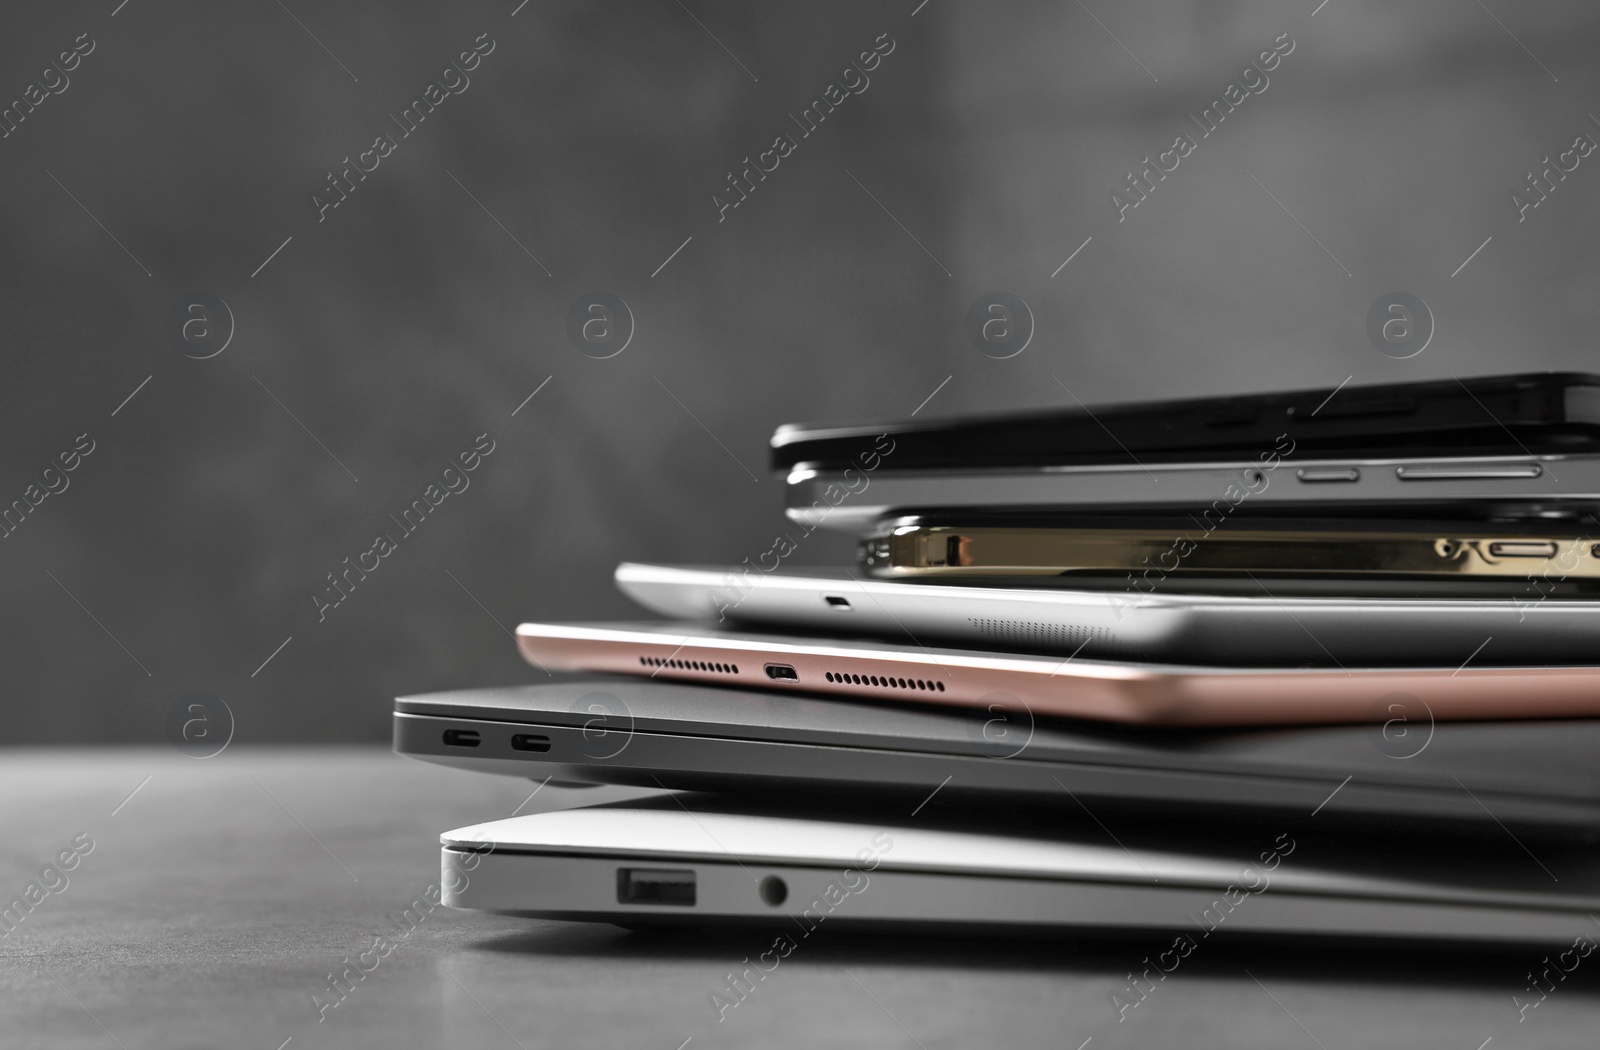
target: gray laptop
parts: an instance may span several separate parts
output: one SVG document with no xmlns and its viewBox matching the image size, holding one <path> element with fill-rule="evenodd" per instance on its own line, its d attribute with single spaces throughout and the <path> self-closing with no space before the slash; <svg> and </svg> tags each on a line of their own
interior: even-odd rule
<svg viewBox="0 0 1600 1050">
<path fill-rule="evenodd" d="M 1133 729 L 1081 722 L 1047 722 L 1000 698 L 989 708 L 968 711 L 671 683 L 643 678 L 597 678 L 400 697 L 394 702 L 394 750 L 417 760 L 518 777 L 679 789 L 871 797 L 888 793 L 915 803 L 937 789 L 942 796 L 1046 805 L 1082 814 L 1083 807 L 1204 814 L 1275 813 L 1337 821 L 1439 822 L 1486 828 L 1546 829 L 1593 843 L 1600 824 L 1600 720 L 1432 724 L 1420 709 L 1407 719 L 1384 711 L 1371 725 L 1214 731 Z"/>
</svg>

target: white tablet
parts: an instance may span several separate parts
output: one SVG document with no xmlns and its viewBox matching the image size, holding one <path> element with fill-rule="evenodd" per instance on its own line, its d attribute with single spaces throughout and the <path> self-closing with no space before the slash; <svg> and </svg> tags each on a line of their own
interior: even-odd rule
<svg viewBox="0 0 1600 1050">
<path fill-rule="evenodd" d="M 670 618 L 805 632 L 865 635 L 897 641 L 1008 650 L 1196 664 L 1251 666 L 1383 666 L 1438 664 L 1453 669 L 1466 662 L 1499 666 L 1574 663 L 1594 660 L 1600 629 L 1600 600 L 1547 599 L 1537 587 L 1521 598 L 1365 598 L 1213 595 L 1072 589 L 1049 586 L 1001 587 L 873 580 L 847 570 L 777 570 L 622 563 L 614 574 L 618 588 L 648 610 Z"/>
</svg>

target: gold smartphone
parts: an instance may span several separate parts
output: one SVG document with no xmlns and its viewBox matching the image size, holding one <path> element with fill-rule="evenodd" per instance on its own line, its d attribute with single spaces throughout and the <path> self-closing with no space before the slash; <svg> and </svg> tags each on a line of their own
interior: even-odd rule
<svg viewBox="0 0 1600 1050">
<path fill-rule="evenodd" d="M 1600 542 L 1586 537 L 1553 537 L 1473 530 L 1459 533 L 1338 531 L 1025 528 L 904 525 L 860 545 L 861 562 L 878 577 L 1032 575 L 1091 573 L 1336 575 L 1411 577 L 1578 579 L 1600 579 Z"/>
</svg>

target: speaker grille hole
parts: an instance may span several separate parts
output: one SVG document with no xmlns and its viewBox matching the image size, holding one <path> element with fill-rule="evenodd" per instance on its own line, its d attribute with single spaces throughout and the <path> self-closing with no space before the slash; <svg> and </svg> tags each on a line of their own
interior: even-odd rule
<svg viewBox="0 0 1600 1050">
<path fill-rule="evenodd" d="M 944 685 L 936 680 L 893 678 L 874 676 L 862 676 L 858 674 L 830 671 L 826 671 L 825 680 L 831 683 L 861 685 L 933 692 L 946 692 Z"/>
<path fill-rule="evenodd" d="M 1112 642 L 1112 632 L 1107 628 L 985 618 L 968 618 L 980 635 L 999 641 L 1036 646 L 1075 647 L 1089 641 Z"/>
<path fill-rule="evenodd" d="M 639 661 L 642 666 L 697 671 L 709 673 L 738 675 L 739 671 L 737 665 L 720 662 L 689 660 L 674 658 L 662 658 L 647 656 L 640 656 Z"/>
</svg>

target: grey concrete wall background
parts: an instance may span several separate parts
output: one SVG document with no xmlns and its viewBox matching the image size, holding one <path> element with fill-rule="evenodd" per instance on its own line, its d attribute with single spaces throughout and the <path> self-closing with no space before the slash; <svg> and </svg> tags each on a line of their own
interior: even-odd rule
<svg viewBox="0 0 1600 1050">
<path fill-rule="evenodd" d="M 1333 385 L 1544 369 L 1595 369 L 1596 267 L 1591 238 L 1598 203 L 1583 162 L 1522 222 L 1509 197 L 1533 167 L 1599 127 L 1585 116 L 1600 111 L 1592 48 L 1600 9 L 1568 2 L 1519 8 L 1446 0 L 1398 4 L 1314 0 L 1306 6 L 1244 2 L 1127 4 L 1095 9 L 1104 30 L 1078 4 L 1031 5 L 1016 18 L 962 4 L 949 101 L 959 146 L 958 264 L 1034 303 L 1041 343 L 1005 366 L 1007 386 L 981 398 L 986 408 L 1021 398 L 1059 401 L 1050 371 L 1076 373 L 1085 400 Z M 1428 302 L 1437 320 L 1435 341 L 1418 357 L 1399 361 L 1373 352 L 1362 325 L 1370 304 L 1391 290 L 1408 290 Z M 1281 32 L 1295 41 L 1261 94 L 1251 96 L 1206 139 L 1189 120 Z M 1109 201 L 1129 170 L 1184 132 L 1198 145 L 1120 224 Z M 1054 282 L 1045 277 L 1091 234 L 1095 239 Z M 1491 235 L 1494 240 L 1456 277 L 1450 275 Z"/>
<path fill-rule="evenodd" d="M 84 433 L 95 450 L 0 543 L 6 742 L 160 741 L 171 702 L 196 689 L 227 700 L 241 741 L 383 739 L 395 693 L 534 680 L 502 628 L 524 620 L 631 616 L 608 577 L 619 559 L 733 563 L 766 549 L 782 526 L 780 484 L 764 470 L 765 438 L 782 421 L 906 414 L 939 388 L 926 414 L 1057 404 L 1097 401 L 1552 368 L 1593 369 L 1598 156 L 1581 162 L 1521 223 L 1508 195 L 1541 160 L 1598 128 L 1600 12 L 1585 4 L 1302 2 L 759 4 L 558 2 L 209 4 L 100 1 L 11 7 L 0 18 L 0 98 L 14 99 L 83 33 L 95 47 L 0 145 L 0 289 L 6 341 L 0 397 L 0 503 L 9 505 Z M 1296 44 L 1270 79 L 1120 222 L 1109 195 L 1140 160 L 1197 131 L 1187 122 L 1282 32 Z M 870 79 L 721 221 L 712 200 L 730 168 L 796 128 L 790 119 L 883 33 L 895 42 Z M 319 619 L 314 595 L 483 433 L 496 449 L 346 600 Z M 1363 319 L 1374 298 L 1398 289 L 1423 297 L 1438 319 L 1435 340 L 1419 357 L 1393 361 L 1367 343 Z M 1022 355 L 995 361 L 969 344 L 961 322 L 974 298 L 996 289 L 1028 301 L 1038 330 Z M 623 297 L 637 325 L 626 351 L 602 361 L 578 353 L 564 332 L 572 300 L 597 289 Z M 167 336 L 168 307 L 194 289 L 227 301 L 237 329 L 223 353 L 186 358 Z M 393 118 L 483 33 L 494 42 L 466 86 L 405 137 Z M 313 200 L 330 170 L 386 134 L 397 144 L 321 221 Z M 819 535 L 802 544 L 796 563 L 840 561 L 849 546 Z"/>
</svg>

